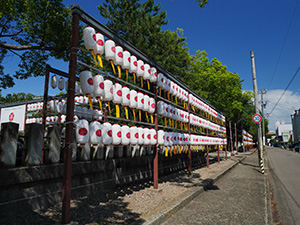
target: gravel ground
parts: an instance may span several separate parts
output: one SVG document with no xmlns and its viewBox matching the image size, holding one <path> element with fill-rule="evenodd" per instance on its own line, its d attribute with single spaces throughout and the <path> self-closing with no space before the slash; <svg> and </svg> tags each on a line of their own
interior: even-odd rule
<svg viewBox="0 0 300 225">
<path fill-rule="evenodd" d="M 160 178 L 159 181 L 158 189 L 153 189 L 153 181 L 133 186 L 123 187 L 113 191 L 106 191 L 74 200 L 71 201 L 71 224 L 88 224 L 92 225 L 101 224 L 124 224 L 143 223 L 144 219 L 153 213 L 165 204 L 171 201 L 192 188 L 196 186 L 201 186 L 203 181 L 223 171 L 227 168 L 234 164 L 235 156 L 231 159 L 223 160 L 219 163 L 212 163 L 209 168 L 203 167 L 192 171 L 192 176 L 187 176 L 187 171 L 184 171 Z M 37 211 L 26 214 L 22 214 L 6 217 L 8 218 L 0 218 L 0 224 L 61 224 L 61 203 L 44 211 Z M 217 156 L 210 153 L 211 159 Z"/>
</svg>

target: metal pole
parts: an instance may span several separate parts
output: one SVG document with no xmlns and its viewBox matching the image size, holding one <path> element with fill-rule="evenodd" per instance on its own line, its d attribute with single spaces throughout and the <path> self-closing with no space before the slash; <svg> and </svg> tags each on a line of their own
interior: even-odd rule
<svg viewBox="0 0 300 225">
<path fill-rule="evenodd" d="M 250 51 L 251 59 L 252 68 L 253 82 L 253 90 L 254 94 L 255 108 L 256 114 L 259 114 L 259 110 L 258 95 L 257 83 L 256 74 L 255 65 L 254 56 L 254 52 L 252 51 Z M 259 160 L 263 159 L 262 144 L 261 126 L 261 123 L 258 123 L 257 125 L 258 143 L 258 154 Z"/>
<path fill-rule="evenodd" d="M 64 158 L 64 166 L 63 179 L 62 202 L 62 223 L 70 223 L 70 210 L 71 188 L 72 162 L 72 157 L 71 159 L 73 147 L 73 131 L 74 109 L 75 83 L 76 77 L 77 57 L 79 34 L 79 15 L 74 13 L 72 19 L 71 47 L 70 55 L 69 70 L 68 88 L 67 99 L 67 106 L 66 129 L 65 145 Z"/>
<path fill-rule="evenodd" d="M 156 143 L 155 148 L 155 154 L 153 162 L 153 185 L 154 189 L 158 189 L 158 143 Z M 156 103 L 155 110 L 155 127 L 156 133 L 158 130 L 158 122 L 157 109 L 157 105 Z M 158 99 L 158 89 L 156 85 L 154 86 L 155 94 L 155 100 L 157 103 Z"/>
<path fill-rule="evenodd" d="M 263 95 L 266 94 L 266 90 L 264 89 L 260 91 L 261 95 L 261 103 L 262 119 L 262 130 L 263 132 L 262 137 L 262 141 L 264 147 L 265 145 L 265 127 L 264 112 L 264 107 L 265 107 L 263 99 Z"/>
<path fill-rule="evenodd" d="M 219 151 L 220 149 L 220 145 L 217 145 L 217 149 L 218 157 L 218 163 L 220 163 L 220 151 Z"/>
<path fill-rule="evenodd" d="M 233 156 L 233 146 L 232 135 L 231 122 L 232 121 L 229 121 L 229 125 L 230 135 L 230 143 L 231 153 Z"/>
<path fill-rule="evenodd" d="M 206 146 L 207 150 L 207 168 L 209 168 L 209 152 L 208 145 Z"/>
<path fill-rule="evenodd" d="M 238 146 L 237 137 L 237 133 L 236 122 L 235 125 L 235 141 L 236 147 L 236 151 L 238 151 Z"/>
<path fill-rule="evenodd" d="M 188 148 L 188 174 L 191 175 L 192 173 L 192 163 L 191 150 L 191 146 L 189 143 Z M 188 120 L 188 133 L 190 137 L 191 134 L 190 123 Z M 188 110 L 188 114 L 190 114 L 190 105 L 189 98 L 187 104 Z"/>
</svg>

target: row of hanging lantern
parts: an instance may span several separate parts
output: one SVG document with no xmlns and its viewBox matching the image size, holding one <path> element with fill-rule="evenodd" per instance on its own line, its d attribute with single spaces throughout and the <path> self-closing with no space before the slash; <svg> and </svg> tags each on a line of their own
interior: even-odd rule
<svg viewBox="0 0 300 225">
<path fill-rule="evenodd" d="M 157 111 L 158 115 L 163 116 L 165 121 L 165 126 L 168 126 L 167 119 L 168 117 L 169 119 L 169 127 L 172 127 L 177 128 L 177 123 L 175 122 L 174 124 L 174 120 L 177 121 L 181 122 L 181 129 L 183 129 L 183 127 L 182 123 L 187 124 L 189 120 L 189 114 L 187 111 L 179 109 L 180 108 L 175 107 L 170 104 L 168 104 L 163 101 L 158 101 L 157 106 Z"/>
<path fill-rule="evenodd" d="M 82 144 L 89 143 L 95 145 L 101 144 L 108 145 L 112 144 L 115 145 L 123 145 L 125 146 L 130 144 L 133 145 L 155 145 L 157 141 L 157 135 L 155 129 L 151 128 L 150 129 L 146 127 L 145 128 L 133 126 L 129 127 L 128 125 L 124 124 L 122 126 L 116 123 L 112 125 L 112 124 L 106 121 L 102 124 L 98 121 L 94 121 L 90 123 L 86 119 L 81 119 L 76 122 L 76 139 L 77 143 Z"/>
<path fill-rule="evenodd" d="M 243 131 L 243 145 L 246 146 L 252 146 L 253 144 L 253 136 L 244 130 Z"/>
<path fill-rule="evenodd" d="M 123 48 L 120 46 L 116 46 L 113 40 L 109 40 L 105 41 L 103 35 L 95 32 L 94 28 L 90 27 L 86 27 L 84 30 L 84 41 L 86 49 L 92 52 L 95 60 L 96 55 L 100 56 L 105 52 L 105 58 L 110 61 L 112 65 L 121 66 L 125 69 L 141 78 L 148 80 L 152 75 L 157 73 L 157 71 L 154 67 L 150 67 L 146 62 L 146 64 L 141 60 L 137 60 L 135 56 L 132 57 L 128 51 L 123 51 Z M 160 89 L 165 90 L 168 94 L 168 100 L 170 100 L 169 95 L 170 94 L 175 97 L 176 102 L 177 104 L 177 98 L 183 101 L 185 106 L 189 99 L 191 104 L 202 110 L 212 116 L 225 122 L 225 117 L 197 98 L 190 94 L 179 85 L 169 79 L 161 73 L 158 73 L 157 84 Z M 156 82 L 156 77 L 151 81 Z M 121 77 L 119 71 L 119 79 Z M 95 62 L 97 64 L 96 59 Z"/>
<path fill-rule="evenodd" d="M 190 142 L 190 136 L 188 133 L 168 132 L 162 130 L 158 130 L 157 135 L 158 133 L 158 145 L 164 148 L 164 153 L 167 158 L 168 155 L 172 156 L 172 154 L 176 154 L 187 153 L 188 151 L 188 146 Z"/>
<path fill-rule="evenodd" d="M 66 120 L 66 115 L 61 115 L 59 121 L 59 116 L 47 116 L 46 119 L 46 123 L 47 125 L 53 123 L 57 123 L 59 122 L 64 123 Z M 31 118 L 27 118 L 26 120 L 26 124 L 37 123 L 42 124 L 42 117 L 33 117 Z"/>
<path fill-rule="evenodd" d="M 157 86 L 159 87 L 159 93 L 161 96 L 161 90 L 162 90 L 166 91 L 168 96 L 168 100 L 170 100 L 170 95 L 174 97 L 175 97 L 175 101 L 177 104 L 177 99 L 184 101 L 184 103 L 188 102 L 188 92 L 182 88 L 182 87 L 171 80 L 169 79 L 161 73 L 159 73 L 158 76 Z M 185 107 L 185 104 L 184 105 Z"/>
<path fill-rule="evenodd" d="M 58 79 L 56 75 L 53 75 L 51 78 L 50 82 L 50 86 L 54 89 L 57 88 L 61 91 L 65 89 L 66 89 L 67 92 L 67 86 L 68 88 L 67 81 L 62 77 L 61 77 Z"/>
<path fill-rule="evenodd" d="M 98 74 L 93 77 L 91 71 L 84 71 L 80 73 L 80 83 L 83 93 L 90 95 L 92 93 L 98 99 L 101 112 L 103 110 L 101 101 L 107 102 L 109 111 L 109 115 L 111 115 L 111 110 L 110 103 L 111 101 L 115 104 L 116 108 L 116 117 L 119 118 L 120 116 L 120 104 L 125 108 L 126 119 L 129 119 L 128 114 L 128 107 L 133 109 L 134 120 L 136 120 L 135 108 L 139 111 L 139 119 L 141 122 L 141 111 L 145 112 L 148 119 L 148 113 L 152 114 L 151 115 L 151 121 L 153 122 L 153 114 L 155 110 L 155 102 L 154 98 L 150 97 L 146 94 L 144 94 L 133 89 L 131 91 L 127 86 L 123 86 L 118 83 L 113 84 L 112 80 L 106 79 L 104 81 L 103 76 Z"/>
<path fill-rule="evenodd" d="M 149 88 L 149 82 L 156 83 L 159 88 L 159 94 L 161 97 L 161 90 L 166 92 L 168 100 L 173 102 L 174 97 L 176 102 L 180 100 L 184 108 L 188 108 L 188 101 L 191 106 L 199 109 L 219 120 L 225 123 L 225 117 L 197 98 L 190 94 L 180 85 L 170 79 L 162 73 L 157 73 L 157 69 L 146 63 L 145 63 L 120 46 L 116 46 L 115 42 L 109 39 L 105 41 L 103 35 L 95 32 L 94 28 L 87 26 L 84 30 L 84 42 L 86 49 L 92 52 L 94 63 L 103 66 L 101 55 L 105 54 L 105 59 L 110 62 L 114 72 L 116 75 L 115 65 L 118 69 L 117 73 L 119 78 L 128 81 L 128 72 L 132 74 L 134 79 L 134 83 L 136 83 L 136 75 L 141 81 L 141 87 L 143 88 L 143 81 L 146 80 Z M 144 111 L 148 122 L 148 117 L 147 113 L 151 113 L 151 122 L 153 122 L 152 114 L 155 112 L 155 99 L 133 89 L 131 90 L 127 87 L 123 87 L 118 83 L 113 83 L 110 79 L 105 79 L 99 74 L 93 76 L 90 71 L 83 71 L 79 74 L 80 80 L 80 89 L 83 94 L 88 96 L 91 110 L 92 108 L 92 96 L 98 99 L 101 112 L 102 110 L 102 102 L 106 102 L 108 107 L 109 113 L 111 115 L 110 101 L 114 103 L 116 107 L 116 118 L 120 117 L 120 105 L 125 108 L 126 119 L 128 119 L 128 107 L 132 109 L 134 120 L 137 120 L 135 109 L 139 111 L 139 121 L 141 121 L 141 112 Z M 181 122 L 181 129 L 183 124 L 186 130 L 189 122 L 193 125 L 199 126 L 199 119 L 203 119 L 188 112 L 163 101 L 157 101 L 157 114 L 163 116 L 165 121 L 166 126 L 169 119 L 169 127 L 177 128 L 177 121 Z M 118 139 L 123 134 L 122 129 L 125 125 L 121 126 L 117 124 L 112 125 L 107 122 L 102 124 L 95 122 L 101 128 L 102 139 L 101 143 L 106 144 L 120 144 L 127 143 L 125 138 L 123 142 Z M 180 144 L 186 146 L 191 143 L 189 134 L 183 134 L 172 132 L 165 132 L 160 129 L 157 133 L 158 139 L 158 144 L 165 147 L 176 146 L 179 134 L 185 141 Z M 84 120 L 78 120 L 76 123 L 76 129 L 81 130 L 79 124 L 85 124 L 85 132 L 80 132 L 87 136 L 84 143 L 92 143 L 90 135 L 86 134 L 91 130 L 90 126 L 93 122 L 89 124 Z M 203 127 L 222 133 L 226 132 L 226 128 L 204 119 Z M 170 154 L 175 153 L 177 148 L 171 147 L 169 150 Z M 121 68 L 126 71 L 126 80 L 121 74 Z M 129 130 L 139 129 L 132 125 Z M 105 132 L 111 134 L 110 138 L 105 136 Z M 119 136 L 113 135 L 120 132 Z M 143 130 L 149 128 L 139 128 Z M 150 130 L 156 131 L 152 127 Z M 83 136 L 78 133 L 78 137 Z M 130 140 L 130 144 L 135 143 Z M 113 132 L 113 129 L 119 132 Z"/>
<path fill-rule="evenodd" d="M 193 95 L 191 94 L 189 94 L 189 103 L 194 111 L 195 111 L 194 107 L 195 107 L 204 112 L 207 113 L 213 117 L 223 122 L 225 122 L 225 117 L 221 114 L 219 113 L 208 105 Z"/>
<path fill-rule="evenodd" d="M 96 120 L 101 120 L 103 116 L 103 113 L 99 110 L 95 109 L 90 109 L 85 107 L 81 107 L 81 104 L 87 103 L 87 99 L 86 99 L 82 96 L 78 97 L 75 97 L 74 115 L 75 114 L 76 115 L 80 118 L 85 118 L 89 120 L 98 119 Z M 61 114 L 66 114 L 66 106 L 67 108 L 66 100 L 62 99 L 63 100 L 51 100 L 47 103 L 47 107 L 51 112 Z"/>
<path fill-rule="evenodd" d="M 222 133 L 226 133 L 226 128 L 217 124 L 213 123 L 210 121 L 200 117 L 193 114 L 190 114 L 190 124 L 196 126 L 208 129 L 214 131 Z"/>
<path fill-rule="evenodd" d="M 27 104 L 27 109 L 28 113 L 30 111 L 38 111 L 43 109 L 43 102 L 34 102 L 36 103 Z"/>
<path fill-rule="evenodd" d="M 125 50 L 120 46 L 116 46 L 115 42 L 113 40 L 109 39 L 105 41 L 103 35 L 95 32 L 94 28 L 88 26 L 84 29 L 83 33 L 84 43 L 87 50 L 92 52 L 94 63 L 97 64 L 96 56 L 98 60 L 100 67 L 103 67 L 101 56 L 105 52 L 105 57 L 111 64 L 114 74 L 116 74 L 115 67 L 117 65 L 118 73 L 118 77 L 120 78 L 122 77 L 121 72 L 122 67 L 126 72 L 126 83 L 128 80 L 128 72 L 134 75 L 134 83 L 136 83 L 136 76 L 140 77 L 141 83 L 141 87 L 143 87 L 143 80 L 147 80 L 148 90 L 151 88 L 149 82 L 155 83 L 157 80 L 157 72 L 156 68 L 150 66 L 149 64 L 145 63 L 141 60 L 137 60 L 136 56 L 132 55 L 129 51 Z"/>
<path fill-rule="evenodd" d="M 192 134 L 191 136 L 191 140 L 190 144 L 193 145 L 225 145 L 227 144 L 227 140 L 222 138 L 214 137 L 204 136 L 200 135 L 196 135 Z"/>
</svg>

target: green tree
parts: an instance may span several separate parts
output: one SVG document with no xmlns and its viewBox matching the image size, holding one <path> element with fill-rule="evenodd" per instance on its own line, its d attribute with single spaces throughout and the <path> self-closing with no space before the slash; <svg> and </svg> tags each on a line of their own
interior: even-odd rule
<svg viewBox="0 0 300 225">
<path fill-rule="evenodd" d="M 242 91 L 241 85 L 242 81 L 238 75 L 238 74 L 227 71 L 227 67 L 221 63 L 218 59 L 214 58 L 210 62 L 205 51 L 197 51 L 193 57 L 192 55 L 191 65 L 188 73 L 185 74 L 181 79 L 186 83 L 198 94 L 209 102 L 219 110 L 224 113 L 228 121 L 231 121 L 237 117 L 242 110 L 242 105 L 241 101 Z"/>
<path fill-rule="evenodd" d="M 1 104 L 7 104 L 12 103 L 21 102 L 34 99 L 40 97 L 29 93 L 26 94 L 22 92 L 20 93 L 7 94 L 5 97 L 0 96 L 0 100 Z"/>
<path fill-rule="evenodd" d="M 63 5 L 61 0 L 3 0 L 0 4 L 0 49 L 1 53 L 0 60 L 0 88 L 6 88 L 14 85 L 13 77 L 20 79 L 26 79 L 32 76 L 39 76 L 43 75 L 47 60 L 51 57 L 68 60 L 68 50 L 70 41 L 71 15 L 71 10 Z M 20 58 L 19 67 L 15 74 L 4 74 L 3 69 L 3 61 L 5 57 L 12 53 L 17 54 Z"/>
<path fill-rule="evenodd" d="M 159 4 L 155 5 L 153 0 L 148 0 L 140 4 L 139 0 L 105 0 L 104 4 L 98 6 L 99 11 L 102 16 L 108 20 L 106 25 L 124 39 L 136 47 L 150 57 L 157 61 L 160 65 L 171 73 L 180 76 L 187 69 L 190 60 L 190 56 L 187 50 L 185 39 L 182 35 L 182 30 L 178 29 L 177 32 L 171 32 L 170 30 L 162 31 L 162 26 L 167 24 L 166 15 L 166 11 L 162 10 L 162 6 Z"/>
</svg>

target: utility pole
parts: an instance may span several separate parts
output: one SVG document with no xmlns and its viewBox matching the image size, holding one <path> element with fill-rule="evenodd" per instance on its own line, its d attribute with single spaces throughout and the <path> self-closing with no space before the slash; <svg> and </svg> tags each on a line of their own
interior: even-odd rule
<svg viewBox="0 0 300 225">
<path fill-rule="evenodd" d="M 252 68 L 253 84 L 254 99 L 255 103 L 255 108 L 256 114 L 260 114 L 259 111 L 258 94 L 257 83 L 255 65 L 254 56 L 254 52 L 250 50 Z M 261 169 L 261 172 L 264 173 L 264 166 L 263 151 L 262 140 L 261 127 L 261 123 L 257 123 L 258 144 L 258 157 Z"/>
<path fill-rule="evenodd" d="M 261 104 L 262 120 L 262 130 L 263 132 L 262 136 L 263 144 L 264 147 L 266 142 L 264 141 L 266 140 L 265 137 L 265 126 L 264 113 L 264 109 L 266 105 L 265 104 L 263 100 L 263 95 L 266 94 L 267 90 L 266 92 L 266 89 L 262 89 L 260 92 L 261 96 Z"/>
<path fill-rule="evenodd" d="M 231 155 L 233 155 L 233 146 L 232 135 L 231 122 L 232 121 L 229 121 L 229 125 L 230 135 L 230 143 L 231 151 Z"/>
<path fill-rule="evenodd" d="M 237 131 L 236 122 L 235 125 L 235 142 L 236 148 L 236 152 L 238 152 L 238 148 L 237 135 Z"/>
</svg>

